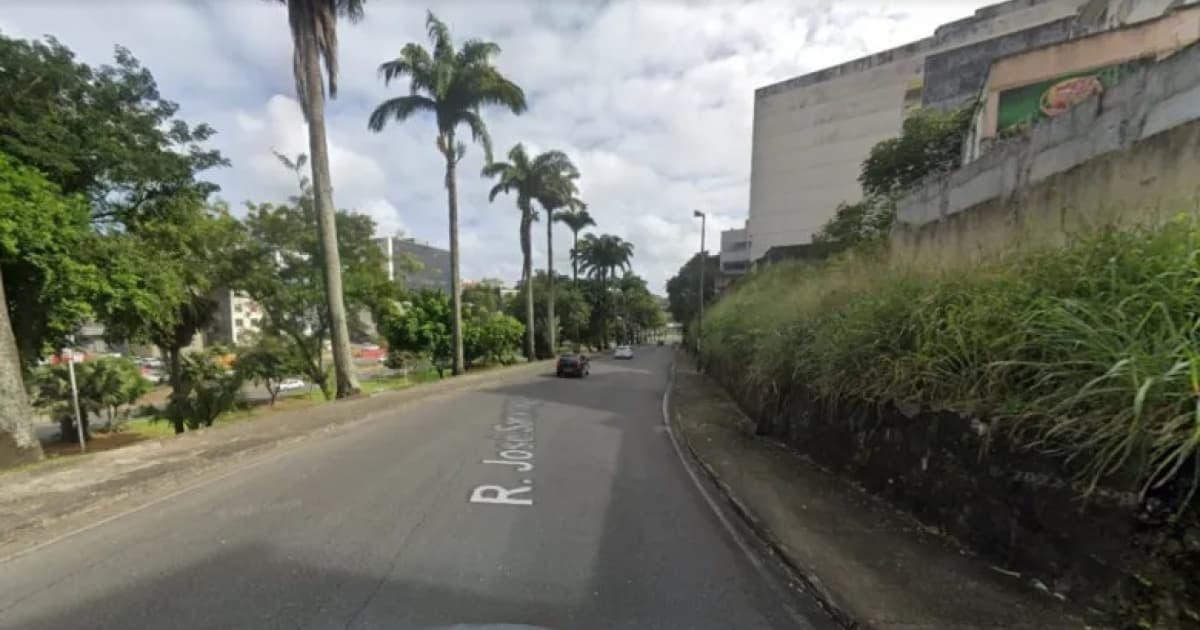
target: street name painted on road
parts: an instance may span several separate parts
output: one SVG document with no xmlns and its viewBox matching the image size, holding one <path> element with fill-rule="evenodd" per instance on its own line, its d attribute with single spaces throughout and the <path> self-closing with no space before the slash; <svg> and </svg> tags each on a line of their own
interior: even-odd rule
<svg viewBox="0 0 1200 630">
<path fill-rule="evenodd" d="M 469 495 L 469 502 L 483 504 L 527 506 L 533 506 L 532 472 L 534 468 L 534 404 L 529 399 L 517 398 L 511 400 L 507 406 L 504 421 L 492 426 L 495 452 L 494 457 L 482 460 L 483 464 L 498 467 L 493 469 L 499 474 L 503 471 L 520 476 L 519 483 L 487 484 L 476 486 Z"/>
</svg>

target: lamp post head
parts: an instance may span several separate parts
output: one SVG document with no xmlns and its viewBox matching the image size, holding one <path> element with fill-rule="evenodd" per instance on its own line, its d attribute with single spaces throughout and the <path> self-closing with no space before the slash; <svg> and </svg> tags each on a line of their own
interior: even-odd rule
<svg viewBox="0 0 1200 630">
<path fill-rule="evenodd" d="M 705 217 L 705 213 L 698 210 L 693 210 L 693 216 L 697 218 L 703 218 Z"/>
</svg>

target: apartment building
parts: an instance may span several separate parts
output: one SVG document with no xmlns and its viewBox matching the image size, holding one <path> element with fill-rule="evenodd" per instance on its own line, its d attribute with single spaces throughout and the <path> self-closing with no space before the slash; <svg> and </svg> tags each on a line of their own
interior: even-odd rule
<svg viewBox="0 0 1200 630">
<path fill-rule="evenodd" d="M 245 294 L 227 289 L 221 289 L 213 293 L 213 298 L 216 305 L 212 321 L 205 336 L 207 343 L 229 345 L 234 346 L 249 343 L 254 335 L 261 331 L 261 324 L 264 313 L 260 305 Z"/>
</svg>

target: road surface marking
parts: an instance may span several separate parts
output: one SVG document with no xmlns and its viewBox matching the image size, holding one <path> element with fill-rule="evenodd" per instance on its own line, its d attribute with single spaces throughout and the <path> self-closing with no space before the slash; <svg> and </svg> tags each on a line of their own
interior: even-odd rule
<svg viewBox="0 0 1200 630">
<path fill-rule="evenodd" d="M 532 401 L 522 398 L 515 398 L 507 405 L 504 421 L 492 427 L 493 448 L 497 451 L 495 457 L 481 460 L 483 464 L 507 467 L 511 471 L 522 473 L 533 471 L 534 465 L 534 425 Z M 468 497 L 468 503 L 500 505 L 532 506 L 534 502 L 532 496 L 532 478 L 522 478 L 519 485 L 511 487 L 507 484 L 490 483 L 475 486 Z"/>
</svg>

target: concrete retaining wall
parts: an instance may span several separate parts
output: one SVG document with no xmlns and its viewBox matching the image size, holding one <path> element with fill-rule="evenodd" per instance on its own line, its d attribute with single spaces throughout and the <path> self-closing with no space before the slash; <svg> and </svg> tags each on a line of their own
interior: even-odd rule
<svg viewBox="0 0 1200 630">
<path fill-rule="evenodd" d="M 1073 108 L 1070 112 L 1038 124 L 1026 134 L 998 143 L 980 158 L 949 174 L 933 179 L 898 202 L 897 223 L 892 236 L 894 254 L 898 259 L 932 265 L 960 265 L 1000 253 L 1030 242 L 1063 242 L 1069 234 L 1083 228 L 1105 224 L 1157 222 L 1181 212 L 1200 213 L 1200 56 L 1200 46 L 1191 46 Z"/>
</svg>

